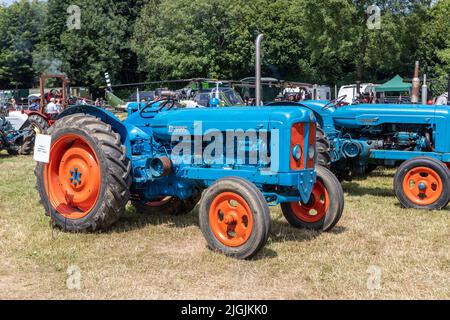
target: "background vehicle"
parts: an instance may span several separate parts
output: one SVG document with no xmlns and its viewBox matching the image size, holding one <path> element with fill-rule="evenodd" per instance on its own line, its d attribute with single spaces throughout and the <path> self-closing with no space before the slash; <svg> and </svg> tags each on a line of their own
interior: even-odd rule
<svg viewBox="0 0 450 320">
<path fill-rule="evenodd" d="M 16 121 L 15 125 L 20 126 L 16 129 L 5 116 L 6 110 L 2 109 L 0 113 L 0 151 L 5 150 L 11 155 L 27 155 L 31 154 L 34 146 L 34 142 L 35 134 L 31 128 L 29 122 L 25 120 L 20 124 L 21 120 Z"/>
<path fill-rule="evenodd" d="M 375 89 L 377 85 L 370 83 L 365 83 L 359 85 L 357 84 L 345 85 L 340 88 L 338 95 L 338 97 L 346 97 L 342 101 L 342 103 L 351 104 L 358 100 L 362 98 L 371 96 L 375 96 Z M 316 100 L 331 100 L 329 99 L 313 99 Z"/>
<path fill-rule="evenodd" d="M 367 175 L 378 166 L 399 167 L 394 180 L 394 190 L 398 199 L 404 207 L 424 209 L 441 209 L 447 205 L 450 199 L 450 172 L 448 168 L 450 161 L 450 133 L 448 125 L 450 118 L 450 109 L 446 106 L 437 106 L 410 104 L 406 105 L 372 104 L 364 104 L 339 106 L 345 97 L 330 102 L 322 101 L 306 101 L 302 103 L 291 103 L 291 106 L 306 107 L 313 111 L 317 118 L 319 126 L 323 129 L 322 148 L 318 152 L 325 160 L 320 163 L 331 168 L 340 180 L 350 180 L 354 177 L 359 177 Z M 285 105 L 280 102 L 271 105 Z"/>
</svg>

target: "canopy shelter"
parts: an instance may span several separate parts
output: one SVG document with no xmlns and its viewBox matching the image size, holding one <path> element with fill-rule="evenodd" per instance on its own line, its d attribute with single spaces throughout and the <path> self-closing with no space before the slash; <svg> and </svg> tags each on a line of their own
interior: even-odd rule
<svg viewBox="0 0 450 320">
<path fill-rule="evenodd" d="M 375 87 L 375 92 L 401 92 L 410 91 L 412 87 L 412 83 L 406 83 L 402 80 L 404 79 L 398 75 L 397 74 L 394 78 L 383 84 L 379 86 Z"/>
</svg>

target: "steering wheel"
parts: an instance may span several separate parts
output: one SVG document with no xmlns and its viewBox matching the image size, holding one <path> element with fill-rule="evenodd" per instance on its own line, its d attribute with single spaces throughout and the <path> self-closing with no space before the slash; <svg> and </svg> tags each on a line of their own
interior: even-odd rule
<svg viewBox="0 0 450 320">
<path fill-rule="evenodd" d="M 167 99 L 165 98 L 148 103 L 140 112 L 141 116 L 144 118 L 153 118 L 154 116 L 155 115 L 147 117 L 143 114 L 154 114 L 158 113 L 162 111 L 167 111 L 175 107 L 179 106 L 176 100 L 169 98 Z M 153 109 L 154 110 L 149 110 L 149 109 Z"/>
<path fill-rule="evenodd" d="M 333 106 L 337 106 L 347 98 L 347 95 L 344 95 L 329 101 L 322 109 L 322 110 L 326 110 L 332 107 Z"/>
</svg>

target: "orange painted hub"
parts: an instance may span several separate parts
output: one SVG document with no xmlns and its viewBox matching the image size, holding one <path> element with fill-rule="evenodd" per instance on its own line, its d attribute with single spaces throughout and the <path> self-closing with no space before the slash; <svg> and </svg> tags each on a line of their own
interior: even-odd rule
<svg viewBox="0 0 450 320">
<path fill-rule="evenodd" d="M 253 219 L 252 212 L 246 201 L 239 195 L 233 192 L 225 192 L 218 195 L 212 202 L 209 213 L 209 220 L 211 229 L 218 240 L 223 244 L 229 247 L 238 247 L 244 245 L 249 239 L 251 235 L 253 227 Z"/>
<path fill-rule="evenodd" d="M 408 199 L 417 205 L 429 205 L 434 203 L 439 199 L 443 192 L 443 185 L 442 180 L 438 173 L 432 169 L 427 167 L 417 167 L 410 170 L 405 176 L 403 183 L 403 190 Z"/>
<path fill-rule="evenodd" d="M 52 205 L 57 212 L 66 218 L 75 220 L 80 219 L 88 215 L 96 205 L 99 196 L 101 185 L 101 172 L 98 159 L 94 151 L 85 139 L 80 136 L 73 134 L 69 134 L 61 137 L 52 144 L 50 156 L 50 162 L 44 167 L 44 175 L 46 190 Z"/>
<path fill-rule="evenodd" d="M 325 216 L 328 210 L 329 206 L 329 196 L 328 192 L 322 182 L 317 181 L 313 188 L 310 201 L 306 204 L 298 202 L 294 202 L 290 204 L 292 211 L 297 218 L 304 222 L 310 223 L 314 223 L 322 220 Z"/>
</svg>

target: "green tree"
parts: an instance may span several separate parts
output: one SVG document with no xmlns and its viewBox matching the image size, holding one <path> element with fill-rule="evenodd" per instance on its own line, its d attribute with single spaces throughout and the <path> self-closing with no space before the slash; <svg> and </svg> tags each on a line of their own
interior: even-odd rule
<svg viewBox="0 0 450 320">
<path fill-rule="evenodd" d="M 227 1 L 203 0 L 163 0 L 159 1 L 151 1 L 144 7 L 136 24 L 132 47 L 138 55 L 142 71 L 146 73 L 148 79 L 160 79 L 198 77 L 240 78 L 254 75 L 254 41 L 258 33 L 265 33 L 264 51 L 265 75 L 273 75 L 279 77 L 295 77 L 300 71 L 301 62 L 309 60 L 301 28 L 298 24 L 299 13 L 295 5 L 299 1 L 289 0 L 271 1 L 267 0 L 247 1 L 243 0 Z"/>
<path fill-rule="evenodd" d="M 450 25 L 449 21 L 450 13 L 450 1 L 440 0 L 427 12 L 428 22 L 422 26 L 423 30 L 422 36 L 419 40 L 419 52 L 420 60 L 424 62 L 424 70 L 428 75 L 430 77 L 436 77 L 443 80 L 450 75 Z"/>
<path fill-rule="evenodd" d="M 68 75 L 74 85 L 88 86 L 94 88 L 104 85 L 104 72 L 109 71 L 113 81 L 118 82 L 132 80 L 136 77 L 137 65 L 137 59 L 131 50 L 129 41 L 133 28 L 133 24 L 143 0 L 124 0 L 120 1 L 106 0 L 93 1 L 85 0 L 49 0 L 44 30 L 42 34 L 42 43 L 34 55 L 36 68 L 42 72 L 54 72 L 56 68 Z M 68 8 L 72 5 L 79 6 L 81 21 L 80 28 L 68 28 L 67 23 L 69 17 Z"/>
<path fill-rule="evenodd" d="M 20 0 L 7 7 L 0 6 L 0 87 L 31 87 L 34 80 L 34 72 L 32 64 L 32 53 L 39 41 L 39 36 L 42 24 L 42 19 L 44 15 L 44 4 L 36 0 L 31 1 L 25 0 Z"/>
</svg>

